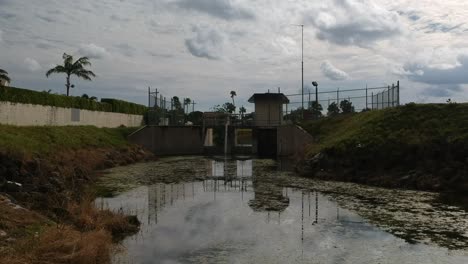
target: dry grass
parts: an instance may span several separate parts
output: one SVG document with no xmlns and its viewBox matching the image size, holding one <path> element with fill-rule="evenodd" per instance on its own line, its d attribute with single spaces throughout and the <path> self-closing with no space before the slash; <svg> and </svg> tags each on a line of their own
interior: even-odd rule
<svg viewBox="0 0 468 264">
<path fill-rule="evenodd" d="M 42 225 L 38 232 L 29 233 L 22 237 L 18 238 L 17 242 L 7 247 L 0 247 L 0 263 L 19 264 L 31 263 L 35 264 L 64 263 L 71 264 L 106 263 L 110 263 L 110 257 L 113 246 L 113 237 L 138 230 L 138 226 L 129 222 L 129 218 L 119 213 L 114 213 L 110 211 L 97 209 L 94 205 L 93 199 L 89 198 L 79 203 L 73 202 L 67 206 L 69 217 L 73 222 L 68 225 L 56 225 L 50 226 Z M 10 228 L 16 222 L 20 223 L 20 219 L 15 219 L 9 214 L 10 224 Z M 22 224 L 19 228 L 23 228 Z M 17 216 L 22 217 L 22 214 Z"/>
<path fill-rule="evenodd" d="M 92 199 L 87 198 L 82 203 L 72 203 L 68 206 L 68 210 L 75 221 L 75 226 L 82 231 L 99 230 L 103 229 L 109 231 L 114 236 L 118 236 L 123 234 L 130 233 L 137 231 L 138 229 L 137 223 L 129 223 L 130 218 L 120 213 L 115 213 L 108 210 L 100 210 L 96 208 Z"/>
<path fill-rule="evenodd" d="M 83 264 L 92 263 L 110 263 L 110 252 L 112 244 L 112 238 L 109 232 L 105 230 L 96 230 L 89 232 L 82 233 L 68 226 L 62 227 L 51 227 L 45 230 L 39 237 L 35 237 L 18 242 L 14 249 L 0 256 L 0 263 L 20 264 L 27 263 L 47 264 L 58 263 Z"/>
</svg>

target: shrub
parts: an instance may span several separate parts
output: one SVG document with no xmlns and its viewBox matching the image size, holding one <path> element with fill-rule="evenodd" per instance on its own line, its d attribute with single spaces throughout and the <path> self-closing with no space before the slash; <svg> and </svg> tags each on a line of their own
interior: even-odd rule
<svg viewBox="0 0 468 264">
<path fill-rule="evenodd" d="M 86 110 L 122 113 L 131 114 L 142 115 L 146 112 L 147 108 L 146 106 L 115 99 L 102 99 L 101 102 L 81 97 L 66 96 L 62 95 L 51 94 L 47 92 L 42 92 L 12 87 L 0 87 L 0 101 L 6 101 L 14 103 L 32 104 L 68 108 L 74 108 Z"/>
</svg>

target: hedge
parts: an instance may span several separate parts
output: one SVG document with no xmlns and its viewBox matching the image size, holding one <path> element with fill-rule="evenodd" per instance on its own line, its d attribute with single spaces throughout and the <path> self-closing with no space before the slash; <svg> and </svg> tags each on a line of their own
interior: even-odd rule
<svg viewBox="0 0 468 264">
<path fill-rule="evenodd" d="M 146 111 L 148 107 L 141 105 L 120 100 L 110 99 L 104 99 L 100 102 L 80 97 L 51 94 L 47 92 L 41 92 L 13 87 L 0 87 L 0 101 L 6 101 L 16 103 L 32 104 L 50 106 L 68 108 L 74 108 L 86 110 L 110 112 L 143 115 Z"/>
<path fill-rule="evenodd" d="M 103 103 L 108 104 L 112 106 L 113 112 L 126 113 L 131 113 L 138 114 L 142 115 L 146 113 L 148 109 L 146 106 L 128 102 L 122 100 L 106 98 L 102 98 L 101 101 Z"/>
</svg>

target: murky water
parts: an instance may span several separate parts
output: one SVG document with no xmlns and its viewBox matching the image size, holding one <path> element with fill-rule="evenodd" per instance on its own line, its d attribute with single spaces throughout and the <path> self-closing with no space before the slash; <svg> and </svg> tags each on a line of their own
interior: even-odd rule
<svg viewBox="0 0 468 264">
<path fill-rule="evenodd" d="M 152 163 L 115 169 L 106 176 L 106 184 L 122 181 L 122 177 L 136 180 L 142 185 L 112 198 L 97 199 L 100 206 L 138 215 L 142 225 L 139 233 L 123 241 L 123 250 L 114 257 L 114 263 L 468 263 L 467 239 L 467 214 L 462 209 L 438 204 L 432 193 L 388 190 L 348 184 L 320 182 L 294 177 L 293 173 L 277 170 L 285 165 L 266 160 L 210 160 L 202 158 L 172 158 Z M 169 167 L 186 176 L 175 175 L 176 183 L 170 183 L 165 175 Z M 410 219 L 401 222 L 395 221 L 403 216 Z M 187 169 L 188 163 L 197 168 Z M 192 181 L 190 177 L 201 181 Z"/>
</svg>

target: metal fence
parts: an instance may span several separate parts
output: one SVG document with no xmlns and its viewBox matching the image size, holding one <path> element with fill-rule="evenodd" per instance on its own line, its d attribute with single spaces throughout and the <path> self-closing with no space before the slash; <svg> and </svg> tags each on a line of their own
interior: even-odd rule
<svg viewBox="0 0 468 264">
<path fill-rule="evenodd" d="M 148 125 L 184 125 L 188 120 L 187 116 L 191 113 L 195 112 L 195 108 L 196 102 L 190 99 L 186 98 L 180 98 L 175 96 L 168 98 L 164 96 L 156 89 L 153 92 L 149 86 L 148 91 L 148 105 L 149 109 L 146 121 Z"/>
<path fill-rule="evenodd" d="M 302 93 L 298 94 L 293 94 L 285 95 L 291 100 L 289 104 L 284 105 L 283 112 L 286 115 L 296 112 L 302 109 L 303 104 L 305 110 L 310 109 L 316 100 L 317 97 L 319 103 L 322 107 L 322 114 L 326 115 L 329 106 L 334 103 L 339 107 L 341 102 L 345 100 L 351 102 L 355 112 L 367 110 L 381 109 L 385 108 L 398 106 L 400 103 L 400 86 L 398 81 L 396 85 L 377 87 L 367 87 L 355 89 L 340 89 L 325 91 L 320 91 L 319 88 L 315 91 L 309 91 L 304 94 L 304 101 L 302 101 Z"/>
</svg>

